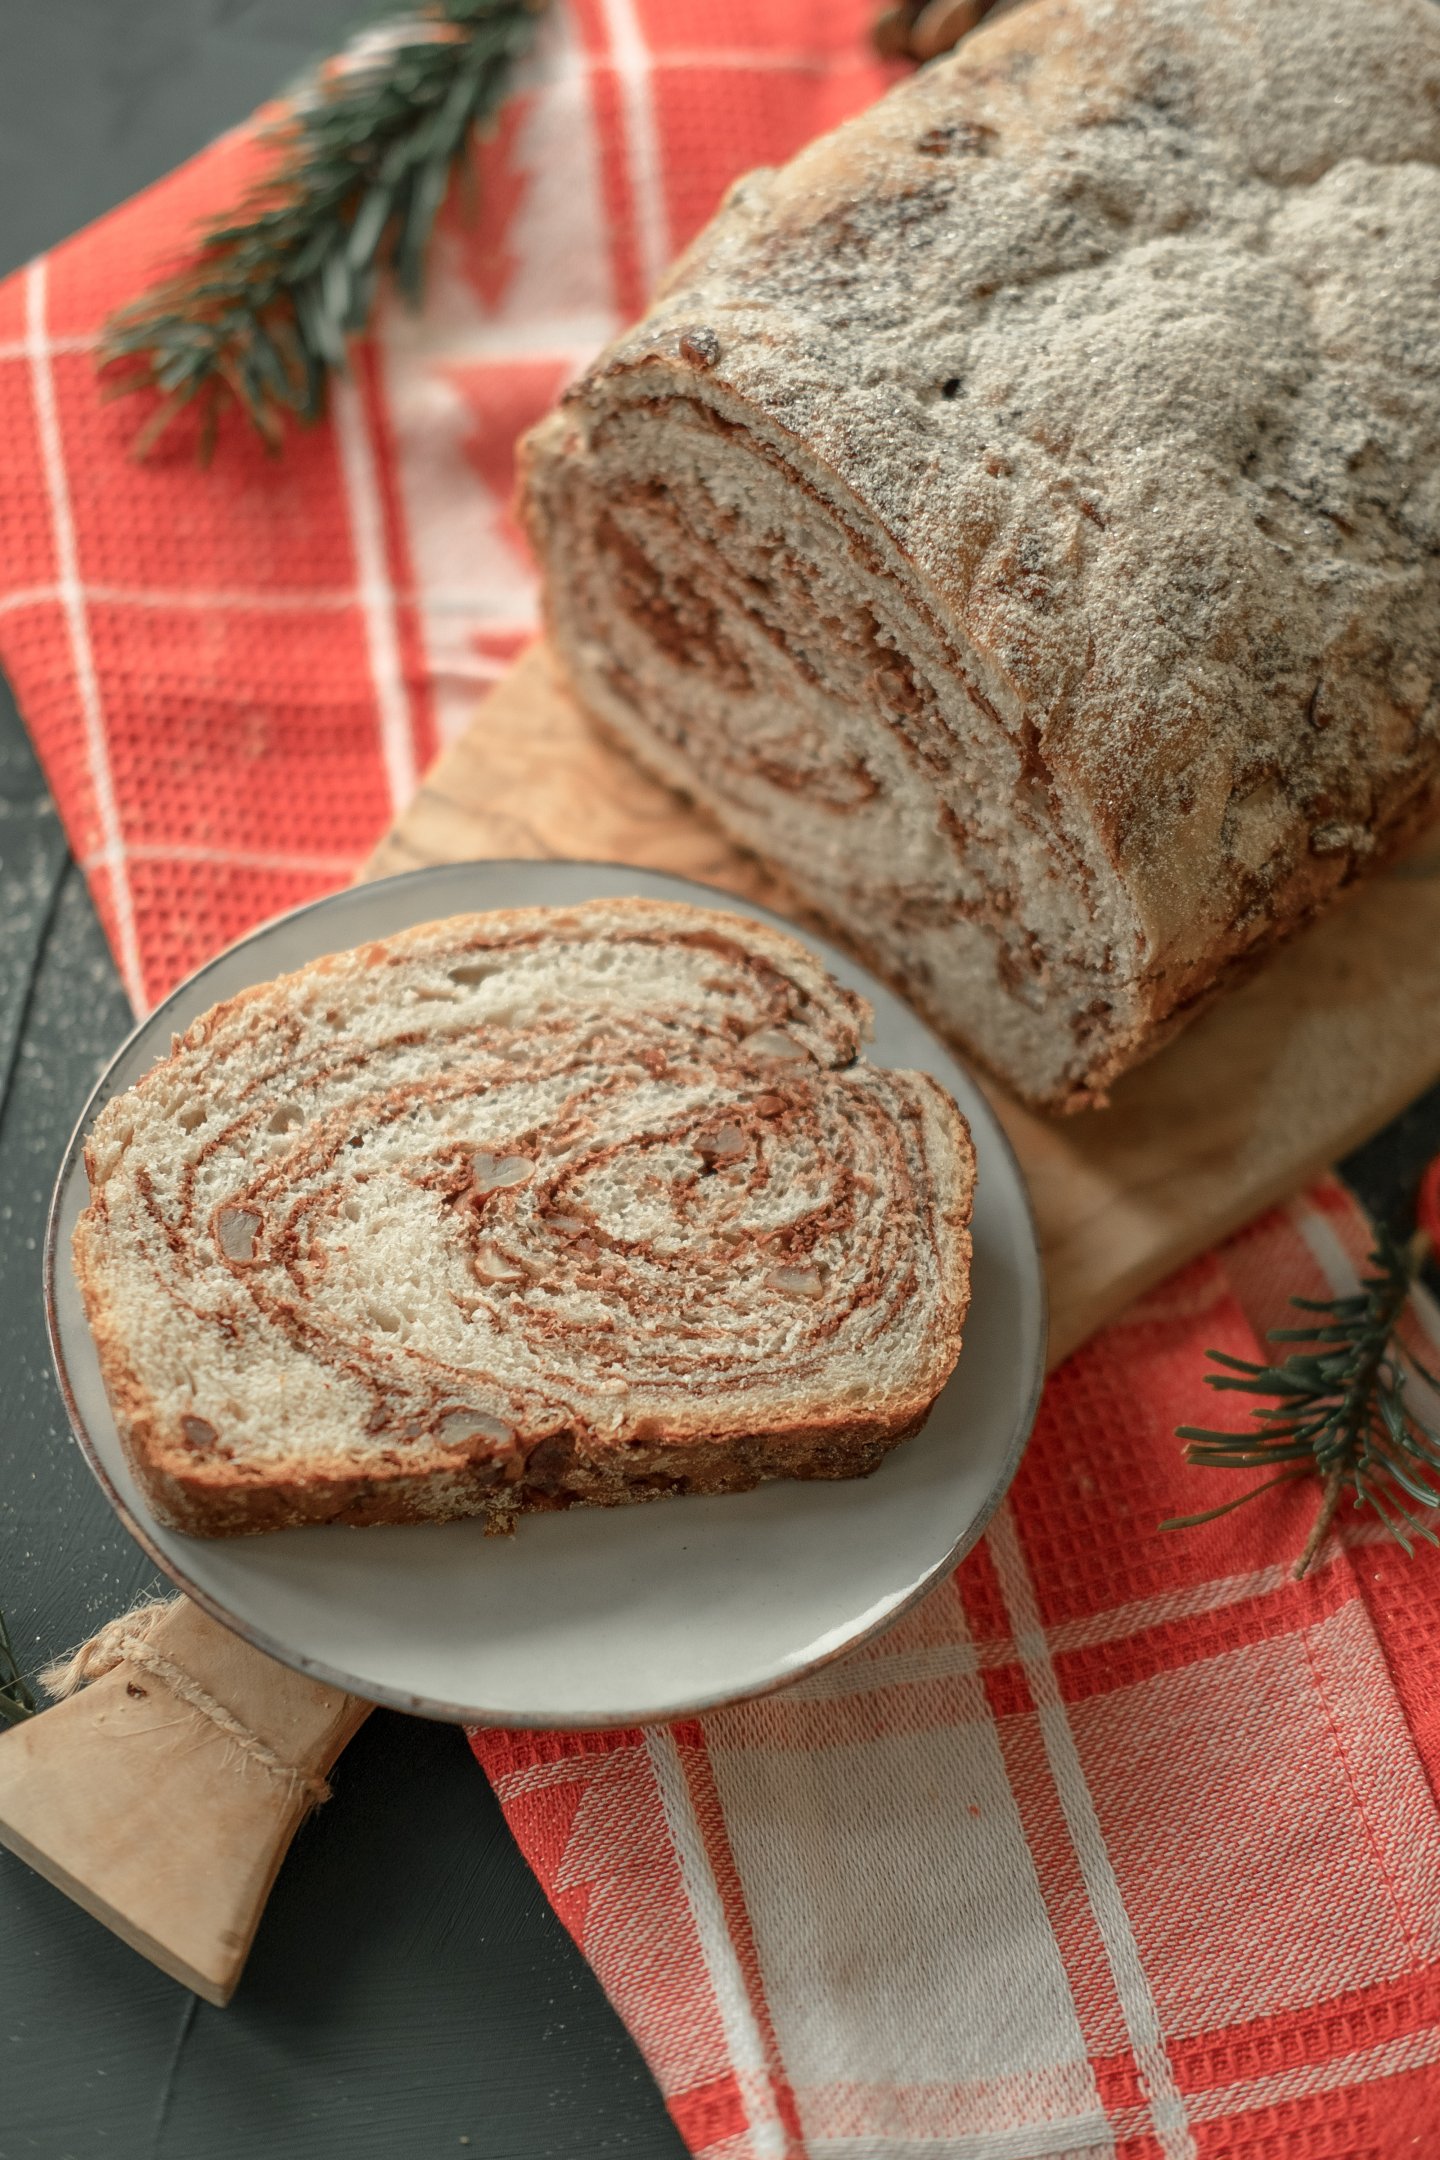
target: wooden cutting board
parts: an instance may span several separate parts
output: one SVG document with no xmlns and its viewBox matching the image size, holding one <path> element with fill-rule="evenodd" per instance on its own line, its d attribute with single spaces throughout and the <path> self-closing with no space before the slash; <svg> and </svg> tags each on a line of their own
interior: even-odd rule
<svg viewBox="0 0 1440 2160">
<path fill-rule="evenodd" d="M 1053 1364 L 1146 1288 L 1373 1133 L 1440 1075 L 1440 834 L 1368 884 L 1117 1089 L 1109 1109 L 1047 1121 L 989 1089 L 1030 1181 L 1050 1286 Z M 739 850 L 692 807 L 645 776 L 589 727 L 537 645 L 480 707 L 465 734 L 445 751 L 365 871 L 377 877 L 441 861 L 486 857 L 580 857 L 668 870 L 762 901 L 804 922 L 807 916 L 776 875 Z"/>
<path fill-rule="evenodd" d="M 1372 884 L 1122 1086 L 1109 1110 L 1048 1123 L 991 1092 L 1031 1182 L 1052 1299 L 1052 1365 L 1144 1288 L 1376 1129 L 1440 1073 L 1440 835 Z M 5 1740 L 0 1750 L 0 1839 L 155 1963 L 218 2004 L 234 1990 L 270 1884 L 309 1799 L 296 1781 L 321 1778 L 369 1707 L 275 1664 L 180 1598 L 149 1638 L 190 1690 L 180 1698 L 124 1665 Z M 585 857 L 671 870 L 803 916 L 778 879 L 593 734 L 536 647 L 480 708 L 465 735 L 445 752 L 364 873 L 372 877 L 465 857 Z M 280 1777 L 238 1762 L 225 1721 L 236 1716 L 293 1774 Z"/>
</svg>

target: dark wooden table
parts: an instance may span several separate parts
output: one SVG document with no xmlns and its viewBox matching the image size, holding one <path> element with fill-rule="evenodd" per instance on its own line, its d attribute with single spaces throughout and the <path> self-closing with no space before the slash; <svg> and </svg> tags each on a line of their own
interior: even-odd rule
<svg viewBox="0 0 1440 2160">
<path fill-rule="evenodd" d="M 533 1883 L 460 1733 L 378 1712 L 341 1762 L 334 1801 L 302 1832 L 276 1890 L 244 1982 L 229 2010 L 216 2012 L 158 1974 L 4 1852 L 0 1852 L 0 2160 L 326 2160 L 454 2155 L 456 2160 L 672 2160 L 683 2152 L 642 2062 Z M 23 1662 L 39 1665 L 150 1587 L 150 1567 L 112 1517 L 68 1435 L 48 1361 L 39 1294 L 39 1250 L 51 1179 L 74 1115 L 130 1020 L 115 971 L 15 712 L 0 687 L 0 1367 L 0 1594 Z M 0 271 L 7 270 L 178 161 L 284 81 L 355 12 L 349 0 L 0 0 Z M 1440 1089 L 1346 1166 L 1370 1207 L 1404 1221 L 1420 1165 L 1440 1143 Z"/>
</svg>

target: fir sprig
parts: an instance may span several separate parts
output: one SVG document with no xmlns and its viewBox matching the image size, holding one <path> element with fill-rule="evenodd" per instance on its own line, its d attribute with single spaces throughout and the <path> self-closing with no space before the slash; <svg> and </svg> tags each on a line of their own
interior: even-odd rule
<svg viewBox="0 0 1440 2160">
<path fill-rule="evenodd" d="M 1404 1248 L 1381 1229 L 1357 1293 L 1328 1300 L 1292 1299 L 1294 1307 L 1321 1317 L 1307 1326 L 1272 1331 L 1269 1340 L 1303 1345 L 1279 1363 L 1255 1364 L 1212 1350 L 1207 1355 L 1226 1370 L 1206 1377 L 1211 1388 L 1273 1398 L 1252 1413 L 1255 1423 L 1247 1433 L 1180 1427 L 1188 1462 L 1207 1468 L 1280 1467 L 1277 1474 L 1211 1511 L 1168 1521 L 1162 1528 L 1190 1527 L 1215 1519 L 1285 1481 L 1319 1473 L 1323 1500 L 1294 1574 L 1301 1579 L 1313 1562 L 1347 1490 L 1355 1507 L 1368 1507 L 1408 1553 L 1416 1537 L 1440 1545 L 1435 1529 L 1415 1508 L 1440 1509 L 1440 1431 L 1420 1416 L 1405 1391 L 1412 1374 L 1435 1389 L 1440 1383 L 1409 1350 L 1401 1350 L 1396 1333 L 1426 1251 L 1423 1235 Z"/>
<path fill-rule="evenodd" d="M 37 1704 L 19 1669 L 3 1615 L 0 1612 L 0 1723 L 18 1724 L 36 1713 Z"/>
<path fill-rule="evenodd" d="M 453 172 L 474 128 L 497 113 L 547 0 L 432 0 L 432 4 L 360 36 L 293 94 L 271 137 L 278 159 L 230 217 L 205 229 L 192 262 L 113 318 L 103 334 L 98 365 L 107 370 L 138 362 L 109 385 L 115 395 L 149 387 L 161 400 L 136 439 L 136 455 L 143 455 L 184 408 L 199 405 L 202 455 L 210 454 L 222 402 L 236 400 L 271 448 L 279 449 L 287 418 L 310 423 L 323 412 L 329 376 L 346 365 L 348 341 L 369 319 L 381 273 L 388 270 L 413 304 L 420 299 L 427 244 Z"/>
</svg>

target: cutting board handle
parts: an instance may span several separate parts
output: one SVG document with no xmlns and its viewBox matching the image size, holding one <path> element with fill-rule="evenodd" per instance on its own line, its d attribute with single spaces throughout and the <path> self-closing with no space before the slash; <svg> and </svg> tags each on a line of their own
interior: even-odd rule
<svg viewBox="0 0 1440 2160">
<path fill-rule="evenodd" d="M 67 1699 L 0 1736 L 0 1841 L 161 1969 L 215 2005 L 226 2004 L 238 1982 L 271 1886 L 298 1826 L 323 1794 L 326 1775 L 371 1706 L 280 1666 L 181 1597 L 130 1630 L 136 1648 Z"/>
</svg>

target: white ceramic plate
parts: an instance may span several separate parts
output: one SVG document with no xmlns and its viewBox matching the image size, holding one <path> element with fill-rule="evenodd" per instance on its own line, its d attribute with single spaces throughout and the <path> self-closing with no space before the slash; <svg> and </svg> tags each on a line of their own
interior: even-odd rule
<svg viewBox="0 0 1440 2160">
<path fill-rule="evenodd" d="M 977 1086 L 901 1001 L 823 940 L 807 939 L 840 980 L 871 999 L 876 1016 L 873 1062 L 928 1070 L 948 1088 L 969 1120 L 978 1154 L 973 1300 L 960 1365 L 922 1433 L 898 1447 L 870 1479 L 843 1483 L 776 1483 L 739 1496 L 675 1498 L 624 1510 L 583 1509 L 525 1517 L 513 1538 L 486 1538 L 480 1524 L 299 1529 L 232 1540 L 200 1540 L 162 1528 L 149 1514 L 124 1459 L 70 1264 L 71 1230 L 87 1199 L 82 1144 L 99 1107 L 168 1052 L 171 1036 L 216 1001 L 323 954 L 454 913 L 634 894 L 720 906 L 793 930 L 767 911 L 675 877 L 620 866 L 501 860 L 439 867 L 336 893 L 265 926 L 185 982 L 124 1044 L 91 1098 L 66 1154 L 51 1207 L 45 1261 L 52 1348 L 75 1434 L 120 1518 L 168 1576 L 220 1620 L 281 1661 L 363 1697 L 438 1718 L 547 1727 L 626 1724 L 687 1714 L 781 1686 L 882 1629 L 973 1544 L 1011 1479 L 1032 1421 L 1044 1369 L 1044 1289 L 1027 1196 L 1010 1147 Z"/>
</svg>

